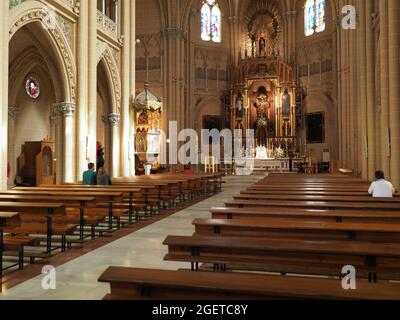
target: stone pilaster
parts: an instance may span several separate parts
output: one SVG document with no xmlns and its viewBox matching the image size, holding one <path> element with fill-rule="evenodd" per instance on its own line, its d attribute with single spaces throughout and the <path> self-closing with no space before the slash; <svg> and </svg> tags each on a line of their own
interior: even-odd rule
<svg viewBox="0 0 400 320">
<path fill-rule="evenodd" d="M 389 69 L 389 95 L 390 99 L 389 101 L 390 123 L 391 149 L 390 168 L 391 166 L 391 179 L 396 188 L 400 188 L 400 106 L 400 85 L 399 81 L 400 71 L 399 50 L 400 40 L 400 24 L 399 20 L 400 8 L 400 1 L 396 0 L 388 0 L 388 32 L 389 53 L 388 55 L 390 68 Z"/>
<path fill-rule="evenodd" d="M 0 43 L 2 44 L 0 47 L 0 128 L 8 128 L 8 85 L 9 63 L 9 1 L 0 1 Z M 7 189 L 7 178 L 8 144 L 7 130 L 2 130 L 2 134 L 0 136 L 0 191 L 3 191 Z"/>
<path fill-rule="evenodd" d="M 380 83 L 381 95 L 380 118 L 380 152 L 379 150 L 380 157 L 381 169 L 385 172 L 387 176 L 390 176 L 390 169 L 389 160 L 390 156 L 389 133 L 389 81 L 388 44 L 388 0 L 379 0 L 380 26 L 379 44 L 380 52 Z"/>
<path fill-rule="evenodd" d="M 131 175 L 130 168 L 129 153 L 130 133 L 129 135 L 130 125 L 130 96 L 135 94 L 131 90 L 132 83 L 131 82 L 131 74 L 133 71 L 131 68 L 131 63 L 136 59 L 130 55 L 136 53 L 134 47 L 136 42 L 131 43 L 131 19 L 135 19 L 135 15 L 131 16 L 131 5 L 135 1 L 123 0 L 122 5 L 122 18 L 121 22 L 122 26 L 122 33 L 124 41 L 122 51 L 122 88 L 121 123 L 120 130 L 121 142 L 120 157 L 117 158 L 121 160 L 120 168 L 121 168 L 121 175 L 127 177 Z"/>
<path fill-rule="evenodd" d="M 74 122 L 74 115 L 76 108 L 74 103 L 67 102 L 63 102 L 54 105 L 54 115 L 59 116 L 59 121 L 56 122 L 56 142 L 57 162 L 60 162 L 62 170 L 62 175 L 61 182 L 64 183 L 75 182 L 75 171 L 74 161 L 75 157 L 74 146 L 75 137 Z"/>
<path fill-rule="evenodd" d="M 77 156 L 76 160 L 77 164 L 76 175 L 78 178 L 87 168 L 88 159 L 87 150 L 88 124 L 88 46 L 89 24 L 89 1 L 81 1 L 80 6 L 80 13 L 77 32 L 78 36 L 77 64 L 78 78 L 78 95 L 77 118 L 77 137 L 76 141 L 77 149 Z"/>
<path fill-rule="evenodd" d="M 376 158 L 377 154 L 376 147 L 376 132 L 375 119 L 377 115 L 376 113 L 375 96 L 375 63 L 374 59 L 375 55 L 374 37 L 373 22 L 373 2 L 366 0 L 365 21 L 366 19 L 366 48 L 367 70 L 366 74 L 367 88 L 367 129 L 368 151 L 368 179 L 373 181 L 376 168 Z"/>
<path fill-rule="evenodd" d="M 14 184 L 13 183 L 16 173 L 15 149 L 15 121 L 19 112 L 19 109 L 15 107 L 9 107 L 8 110 L 8 162 L 10 166 L 10 175 L 8 181 L 8 185 Z"/>
</svg>

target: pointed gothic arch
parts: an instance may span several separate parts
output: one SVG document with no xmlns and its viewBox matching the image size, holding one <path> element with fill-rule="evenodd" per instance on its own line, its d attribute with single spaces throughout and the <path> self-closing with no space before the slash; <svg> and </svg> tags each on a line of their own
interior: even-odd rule
<svg viewBox="0 0 400 320">
<path fill-rule="evenodd" d="M 76 103 L 76 66 L 73 54 L 71 49 L 61 29 L 55 20 L 54 16 L 45 5 L 37 1 L 26 1 L 10 10 L 9 29 L 9 42 L 19 29 L 31 23 L 38 22 L 43 25 L 43 32 L 48 38 L 54 49 L 55 56 L 57 63 L 60 68 L 60 74 L 63 80 L 64 100 L 70 102 Z"/>
</svg>

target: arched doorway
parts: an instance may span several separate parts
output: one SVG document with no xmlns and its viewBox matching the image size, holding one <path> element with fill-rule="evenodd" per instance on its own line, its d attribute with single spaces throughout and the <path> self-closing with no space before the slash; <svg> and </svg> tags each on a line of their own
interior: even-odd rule
<svg viewBox="0 0 400 320">
<path fill-rule="evenodd" d="M 112 125 L 110 121 L 110 116 L 112 113 L 112 101 L 109 82 L 107 76 L 105 64 L 103 58 L 99 63 L 97 67 L 97 147 L 98 145 L 97 169 L 99 169 L 99 161 L 103 161 L 103 165 L 109 173 L 111 169 L 111 161 L 112 157 L 111 152 L 111 143 L 110 139 L 111 137 L 110 126 Z M 103 158 L 105 159 L 100 160 L 99 148 L 102 148 L 104 153 Z"/>
<path fill-rule="evenodd" d="M 7 157 L 11 171 L 9 181 L 13 180 L 17 172 L 16 159 L 20 150 L 20 143 L 25 137 L 37 141 L 49 138 L 54 140 L 57 162 L 57 182 L 75 182 L 74 167 L 75 160 L 74 149 L 75 130 L 74 119 L 76 92 L 76 66 L 71 48 L 54 15 L 50 14 L 47 6 L 38 1 L 26 1 L 11 9 L 9 13 L 9 95 L 8 104 L 9 108 L 8 143 Z M 32 90 L 30 95 L 28 89 Z"/>
<path fill-rule="evenodd" d="M 8 161 L 10 170 L 8 183 L 12 185 L 17 175 L 21 178 L 23 183 L 33 184 L 29 174 L 25 173 L 25 167 L 29 172 L 34 172 L 30 166 L 34 166 L 34 163 L 24 163 L 25 143 L 49 139 L 54 142 L 57 155 L 60 159 L 62 155 L 61 143 L 55 138 L 61 139 L 56 131 L 56 124 L 54 116 L 54 104 L 65 101 L 64 82 L 59 70 L 62 70 L 57 55 L 57 50 L 52 43 L 48 31 L 44 29 L 41 22 L 34 21 L 27 24 L 14 33 L 9 44 L 9 115 L 8 138 Z M 57 161 L 58 165 L 57 176 L 61 178 L 63 174 L 62 161 Z"/>
<path fill-rule="evenodd" d="M 111 51 L 107 45 L 103 43 L 98 49 L 101 54 L 98 56 L 97 75 L 97 107 L 96 132 L 97 146 L 102 148 L 97 156 L 98 163 L 97 168 L 102 165 L 113 177 L 119 176 L 120 160 L 120 139 L 119 141 L 120 133 L 120 102 L 121 98 L 120 89 L 120 79 L 117 66 Z M 100 158 L 104 152 L 104 159 Z"/>
</svg>

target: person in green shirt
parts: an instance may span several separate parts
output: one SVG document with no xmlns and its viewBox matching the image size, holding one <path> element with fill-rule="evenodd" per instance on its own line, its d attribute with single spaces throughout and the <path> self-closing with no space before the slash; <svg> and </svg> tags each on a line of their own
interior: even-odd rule
<svg viewBox="0 0 400 320">
<path fill-rule="evenodd" d="M 97 183 L 97 175 L 94 169 L 94 163 L 89 163 L 88 166 L 88 170 L 83 173 L 83 185 L 96 185 Z"/>
</svg>

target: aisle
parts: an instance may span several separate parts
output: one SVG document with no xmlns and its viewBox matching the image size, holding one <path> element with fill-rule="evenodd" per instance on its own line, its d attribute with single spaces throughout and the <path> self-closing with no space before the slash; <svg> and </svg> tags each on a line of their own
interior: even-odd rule
<svg viewBox="0 0 400 320">
<path fill-rule="evenodd" d="M 38 299 L 42 300 L 69 299 L 99 300 L 109 291 L 109 284 L 101 284 L 97 282 L 99 276 L 109 265 L 118 266 L 150 268 L 173 269 L 188 267 L 188 264 L 162 261 L 168 249 L 161 244 L 167 235 L 191 235 L 194 231 L 192 224 L 193 219 L 210 217 L 209 209 L 213 206 L 220 206 L 247 186 L 262 178 L 261 176 L 249 176 L 245 177 L 227 177 L 222 192 L 215 196 L 196 204 L 160 221 L 100 248 L 58 267 L 56 271 L 56 290 L 44 290 L 41 285 L 42 276 L 36 277 L 19 285 L 0 295 L 0 299 Z"/>
</svg>

